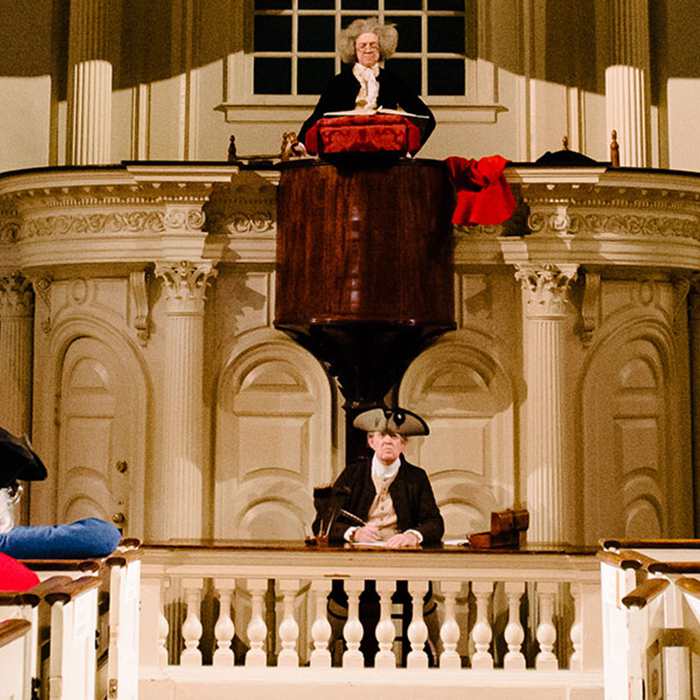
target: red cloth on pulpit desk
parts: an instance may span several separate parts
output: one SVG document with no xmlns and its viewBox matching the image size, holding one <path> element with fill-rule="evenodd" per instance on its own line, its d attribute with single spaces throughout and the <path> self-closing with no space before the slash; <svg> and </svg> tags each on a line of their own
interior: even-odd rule
<svg viewBox="0 0 700 700">
<path fill-rule="evenodd" d="M 39 583 L 39 579 L 37 575 L 20 562 L 0 552 L 0 591 L 23 591 L 28 590 Z"/>
<path fill-rule="evenodd" d="M 453 156 L 445 159 L 457 193 L 457 200 L 452 219 L 452 224 L 467 225 L 496 225 L 504 222 L 512 215 L 516 207 L 516 200 L 502 172 L 509 161 L 498 154 L 477 160 Z"/>
<path fill-rule="evenodd" d="M 388 153 L 400 156 L 418 151 L 420 147 L 420 129 L 405 117 L 398 115 L 377 114 L 373 115 L 358 114 L 353 115 L 325 118 L 318 121 L 307 133 L 305 143 L 306 151 L 313 155 L 334 155 L 354 153 Z"/>
</svg>

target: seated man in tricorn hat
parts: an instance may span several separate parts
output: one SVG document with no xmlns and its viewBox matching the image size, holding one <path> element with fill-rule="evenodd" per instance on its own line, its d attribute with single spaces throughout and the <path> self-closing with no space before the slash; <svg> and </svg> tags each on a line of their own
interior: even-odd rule
<svg viewBox="0 0 700 700">
<path fill-rule="evenodd" d="M 333 485 L 335 493 L 342 493 L 342 510 L 352 515 L 354 519 L 341 512 L 334 520 L 329 531 L 330 543 L 376 544 L 381 541 L 389 548 L 415 547 L 440 543 L 444 530 L 444 524 L 427 475 L 423 469 L 407 462 L 403 455 L 407 437 L 429 434 L 428 426 L 419 415 L 403 409 L 390 409 L 379 407 L 360 413 L 352 425 L 367 432 L 368 445 L 374 453 L 372 457 L 347 466 Z M 360 597 L 360 615 L 365 631 L 361 648 L 367 661 L 371 664 L 376 647 L 374 631 L 379 616 L 378 595 L 373 581 L 367 581 L 365 590 Z M 347 618 L 347 596 L 340 581 L 334 581 L 329 601 L 329 615 L 335 638 L 340 638 L 342 626 Z M 430 592 L 425 598 L 424 613 L 433 647 L 438 646 L 434 596 Z M 406 582 L 399 581 L 393 599 L 394 603 L 403 603 L 407 613 L 410 608 Z M 321 528 L 320 516 L 314 524 L 314 533 Z"/>
<path fill-rule="evenodd" d="M 0 552 L 17 559 L 81 559 L 107 556 L 118 546 L 122 534 L 114 525 L 98 518 L 88 518 L 68 524 L 48 526 L 44 525 L 18 526 L 14 525 L 14 507 L 18 502 L 23 489 L 17 481 L 37 481 L 47 478 L 46 468 L 25 437 L 17 437 L 0 427 Z"/>
</svg>

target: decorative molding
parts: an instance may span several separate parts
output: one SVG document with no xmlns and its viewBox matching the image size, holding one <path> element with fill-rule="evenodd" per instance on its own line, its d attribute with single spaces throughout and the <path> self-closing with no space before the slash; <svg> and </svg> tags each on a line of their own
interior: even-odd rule
<svg viewBox="0 0 700 700">
<path fill-rule="evenodd" d="M 4 277 L 0 277 L 0 318 L 4 320 L 13 317 L 32 317 L 34 312 L 34 296 L 31 285 L 31 281 L 25 278 L 20 271 L 15 271 Z"/>
<path fill-rule="evenodd" d="M 560 267 L 551 263 L 540 266 L 516 265 L 515 277 L 520 282 L 526 304 L 527 316 L 532 317 L 562 317 L 566 315 L 566 308 L 570 283 L 576 279 L 578 265 L 564 265 Z"/>
<path fill-rule="evenodd" d="M 33 280 L 33 285 L 34 289 L 39 295 L 47 309 L 47 317 L 41 324 L 41 330 L 47 334 L 50 332 L 52 326 L 51 311 L 51 291 L 52 279 L 48 277 L 43 277 Z"/>
<path fill-rule="evenodd" d="M 578 324 L 577 331 L 583 344 L 587 346 L 591 343 L 593 333 L 599 322 L 601 282 L 601 275 L 599 271 L 590 270 L 586 270 L 579 278 L 581 282 L 579 286 L 580 293 L 577 297 L 580 319 Z"/>
<path fill-rule="evenodd" d="M 222 213 L 210 214 L 210 223 L 209 233 L 214 234 L 225 234 L 234 236 L 244 234 L 264 234 L 275 230 L 276 224 L 271 211 L 264 211 L 252 213 L 238 211 L 234 211 L 230 213 Z"/>
<path fill-rule="evenodd" d="M 148 285 L 151 273 L 148 269 L 131 272 L 130 277 L 130 288 L 133 296 L 135 309 L 133 324 L 142 347 L 146 345 L 150 336 L 150 310 L 148 294 Z"/>
<path fill-rule="evenodd" d="M 169 313 L 203 313 L 206 286 L 210 278 L 215 277 L 218 273 L 210 263 L 196 264 L 186 261 L 181 261 L 177 264 L 157 263 L 154 272 L 156 276 L 163 279 Z"/>
<path fill-rule="evenodd" d="M 674 302 L 672 320 L 672 324 L 673 330 L 676 335 L 680 334 L 683 327 L 682 319 L 687 318 L 687 309 L 686 300 L 693 284 L 690 279 L 683 277 L 673 277 L 671 281 L 674 294 Z"/>
</svg>

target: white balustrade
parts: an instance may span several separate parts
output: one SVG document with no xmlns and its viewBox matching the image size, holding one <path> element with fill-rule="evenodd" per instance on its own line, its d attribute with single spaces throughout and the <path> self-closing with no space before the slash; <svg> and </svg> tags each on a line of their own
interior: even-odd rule
<svg viewBox="0 0 700 700">
<path fill-rule="evenodd" d="M 185 682 L 175 674 L 178 665 L 203 663 L 196 677 L 204 683 L 209 663 L 222 673 L 245 666 L 255 679 L 283 677 L 275 674 L 347 673 L 352 679 L 368 665 L 389 674 L 442 674 L 450 684 L 459 676 L 469 685 L 472 675 L 487 686 L 491 677 L 536 687 L 535 675 L 558 673 L 580 674 L 581 688 L 603 684 L 599 595 L 599 568 L 591 555 L 475 554 L 448 548 L 439 551 L 391 552 L 372 550 L 318 549 L 279 545 L 267 551 L 262 545 L 219 550 L 178 548 L 172 557 L 165 543 L 160 548 L 145 548 L 143 619 L 161 620 L 161 590 L 167 609 L 180 609 L 184 601 L 188 613 L 181 631 L 186 646 L 175 666 L 157 666 L 164 653 L 165 629 L 142 625 L 143 634 L 150 635 L 148 665 L 142 664 L 141 680 L 170 678 L 174 683 Z M 335 656 L 330 646 L 335 639 L 327 606 L 332 580 L 341 580 L 348 598 L 347 619 L 340 631 L 344 652 Z M 359 598 L 369 579 L 375 582 L 378 599 L 378 621 L 365 626 Z M 571 659 L 558 658 L 557 632 L 573 645 Z M 399 581 L 405 581 L 411 598 L 401 604 L 391 600 Z M 377 650 L 373 659 L 366 658 L 363 635 L 375 635 Z M 411 622 L 401 633 L 402 655 L 392 613 Z M 431 589 L 438 610 L 426 616 L 425 595 Z M 561 674 L 561 687 L 572 688 L 579 677 Z M 247 647 L 246 653 L 234 658 L 234 641 Z M 429 668 L 428 642 L 439 655 L 431 657 L 436 668 Z M 273 586 L 279 597 L 275 606 L 266 598 Z M 147 593 L 155 580 L 161 582 L 156 594 Z M 525 646 L 526 638 L 538 644 Z M 219 600 L 217 616 L 214 598 Z"/>
<path fill-rule="evenodd" d="M 233 666 L 235 659 L 231 647 L 235 632 L 235 626 L 230 614 L 233 592 L 235 588 L 235 579 L 229 578 L 215 578 L 214 584 L 219 600 L 219 615 L 214 630 L 217 647 L 213 657 L 213 666 Z"/>
<path fill-rule="evenodd" d="M 493 583 L 489 581 L 475 581 L 472 585 L 472 591 L 476 599 L 477 617 L 472 633 L 472 637 L 476 650 L 471 660 L 473 669 L 493 669 L 493 657 L 489 650 L 492 637 L 492 629 L 488 614 L 489 604 L 493 589 Z"/>
<path fill-rule="evenodd" d="M 375 667 L 380 668 L 396 668 L 396 658 L 392 648 L 395 637 L 396 630 L 391 615 L 392 603 L 391 598 L 395 588 L 395 582 L 383 580 L 377 582 L 376 586 L 377 592 L 380 597 L 380 619 L 375 631 L 377 641 L 379 649 L 375 657 Z"/>
<path fill-rule="evenodd" d="M 203 630 L 202 624 L 200 619 L 201 597 L 203 578 L 185 578 L 183 584 L 187 609 L 187 615 L 182 627 L 182 635 L 185 646 L 181 656 L 181 665 L 198 666 L 202 664 L 202 655 L 199 649 L 199 643 Z"/>
</svg>

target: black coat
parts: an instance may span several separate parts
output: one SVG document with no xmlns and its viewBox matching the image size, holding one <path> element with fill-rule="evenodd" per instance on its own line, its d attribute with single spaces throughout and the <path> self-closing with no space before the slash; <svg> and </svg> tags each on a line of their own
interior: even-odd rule
<svg viewBox="0 0 700 700">
<path fill-rule="evenodd" d="M 440 542 L 444 531 L 444 522 L 435 500 L 428 476 L 424 470 L 407 462 L 402 455 L 399 470 L 389 489 L 397 517 L 397 527 L 400 533 L 410 529 L 420 532 L 423 537 L 423 544 L 435 544 Z M 345 509 L 366 521 L 376 492 L 371 473 L 371 459 L 366 459 L 346 467 L 335 482 L 336 487 L 349 487 L 350 492 L 345 503 Z M 345 531 L 356 523 L 341 515 L 332 525 L 329 538 L 331 542 L 342 542 Z M 317 531 L 318 523 L 314 523 L 314 531 Z"/>
<path fill-rule="evenodd" d="M 396 109 L 400 107 L 407 112 L 422 115 L 428 117 L 427 122 L 421 130 L 421 143 L 425 143 L 435 127 L 435 119 L 431 111 L 423 101 L 406 83 L 401 76 L 381 68 L 378 76 L 379 92 L 377 100 L 377 106 L 389 109 Z M 298 136 L 298 140 L 303 143 L 309 129 L 328 112 L 349 111 L 354 110 L 356 106 L 356 99 L 361 86 L 350 68 L 335 76 L 324 90 L 312 114 L 304 123 Z"/>
</svg>

